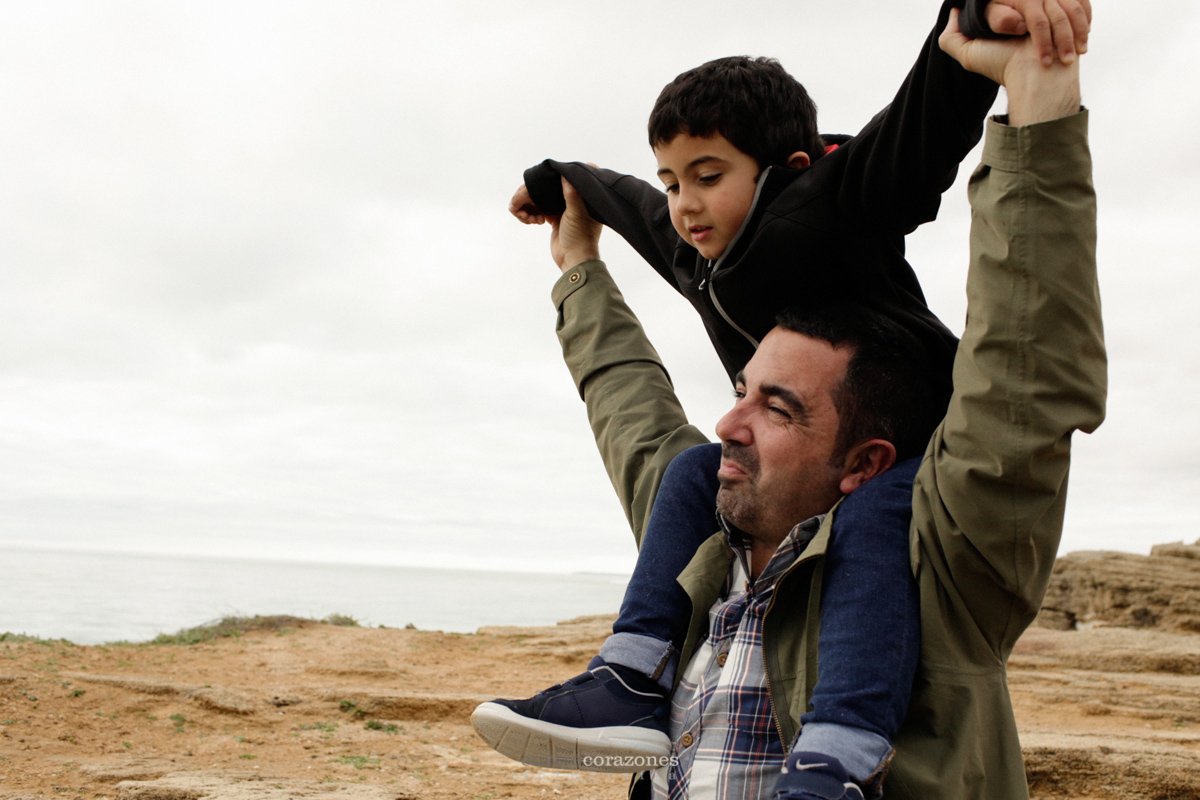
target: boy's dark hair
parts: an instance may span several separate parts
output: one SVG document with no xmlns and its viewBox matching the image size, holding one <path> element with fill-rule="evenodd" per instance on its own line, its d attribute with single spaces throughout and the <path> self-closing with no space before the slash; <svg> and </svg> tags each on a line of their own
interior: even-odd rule
<svg viewBox="0 0 1200 800">
<path fill-rule="evenodd" d="M 895 446 L 898 460 L 922 455 L 933 432 L 946 413 L 950 392 L 950 383 L 945 361 L 935 357 L 919 336 L 890 317 L 864 305 L 846 303 L 822 306 L 785 309 L 777 318 L 778 324 L 785 329 L 828 342 L 836 347 L 850 346 L 854 348 L 843 382 L 834 392 L 833 400 L 839 415 L 839 427 L 834 459 L 840 460 L 852 446 L 872 438 L 888 440 Z"/>
<path fill-rule="evenodd" d="M 803 150 L 813 162 L 824 154 L 824 145 L 817 131 L 816 107 L 802 85 L 782 68 L 776 60 L 762 57 L 733 56 L 710 61 L 679 75 L 662 90 L 651 113 L 648 128 L 651 148 L 670 142 L 680 133 L 703 138 L 720 133 L 739 150 L 755 158 L 761 168 L 785 164 L 792 153 Z"/>
</svg>

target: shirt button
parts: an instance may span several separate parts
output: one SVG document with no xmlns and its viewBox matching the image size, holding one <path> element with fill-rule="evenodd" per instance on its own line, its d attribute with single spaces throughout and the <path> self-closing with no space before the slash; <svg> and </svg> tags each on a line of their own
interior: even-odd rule
<svg viewBox="0 0 1200 800">
<path fill-rule="evenodd" d="M 728 656 L 728 652 L 723 652 L 718 655 L 717 662 L 718 666 L 723 668 L 725 666 Z"/>
<path fill-rule="evenodd" d="M 569 278 L 569 282 L 573 284 L 578 283 L 582 276 L 579 272 L 573 272 Z"/>
<path fill-rule="evenodd" d="M 680 744 L 683 748 L 687 748 L 691 746 L 694 742 L 694 736 L 690 733 L 684 733 L 680 739 Z"/>
</svg>

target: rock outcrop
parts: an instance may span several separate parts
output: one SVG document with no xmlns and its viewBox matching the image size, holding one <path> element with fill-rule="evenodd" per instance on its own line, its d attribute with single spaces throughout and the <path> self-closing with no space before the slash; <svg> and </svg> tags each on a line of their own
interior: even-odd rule
<svg viewBox="0 0 1200 800">
<path fill-rule="evenodd" d="M 1155 546 L 1149 556 L 1117 552 L 1085 551 L 1068 554 L 1057 559 L 1037 625 L 1060 630 L 1068 630 L 1091 626 L 1114 626 L 1200 633 L 1200 540 L 1193 544 L 1175 543 Z"/>
</svg>

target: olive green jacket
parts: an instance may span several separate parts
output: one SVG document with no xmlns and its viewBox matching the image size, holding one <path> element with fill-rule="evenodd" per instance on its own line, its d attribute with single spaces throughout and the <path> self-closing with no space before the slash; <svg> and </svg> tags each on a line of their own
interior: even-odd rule
<svg viewBox="0 0 1200 800">
<path fill-rule="evenodd" d="M 1085 111 L 1072 117 L 1019 128 L 989 122 L 982 164 L 972 177 L 969 193 L 973 211 L 966 328 L 954 366 L 955 391 L 946 417 L 933 436 L 915 480 L 910 562 L 920 590 L 923 634 L 921 657 L 909 713 L 894 741 L 896 752 L 883 792 L 889 800 L 1019 800 L 1028 794 L 1004 667 L 1012 647 L 1040 607 L 1061 535 L 1072 432 L 1094 430 L 1104 417 L 1106 366 L 1095 265 L 1095 206 Z M 601 262 L 587 262 L 565 273 L 553 290 L 564 357 L 584 400 L 600 452 L 639 543 L 661 475 L 676 453 L 706 438 L 687 421 L 659 358 Z M 830 514 L 794 567 L 782 580 L 765 622 L 764 639 L 770 693 L 781 738 L 793 742 L 816 681 L 822 564 L 834 514 Z M 731 552 L 720 534 L 707 541 L 678 579 L 693 601 L 693 616 L 682 658 L 691 658 L 728 572 Z"/>
</svg>

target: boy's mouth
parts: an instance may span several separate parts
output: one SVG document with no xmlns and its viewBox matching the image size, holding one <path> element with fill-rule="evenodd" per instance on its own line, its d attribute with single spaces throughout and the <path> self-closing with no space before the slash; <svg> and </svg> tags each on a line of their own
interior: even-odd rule
<svg viewBox="0 0 1200 800">
<path fill-rule="evenodd" d="M 708 238 L 712 230 L 711 226 L 690 226 L 688 229 L 691 239 L 695 242 L 703 242 Z"/>
</svg>

